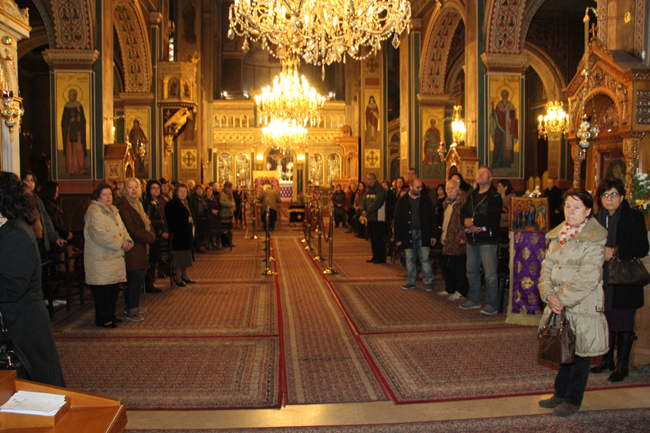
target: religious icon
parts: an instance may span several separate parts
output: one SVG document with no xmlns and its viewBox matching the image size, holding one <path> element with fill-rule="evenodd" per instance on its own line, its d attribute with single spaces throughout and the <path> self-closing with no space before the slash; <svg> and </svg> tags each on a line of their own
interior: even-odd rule
<svg viewBox="0 0 650 433">
<path fill-rule="evenodd" d="M 311 154 L 310 157 L 310 170 L 309 177 L 313 185 L 318 186 L 323 185 L 323 159 L 322 155 L 318 154 Z"/>
<path fill-rule="evenodd" d="M 377 132 L 379 128 L 379 117 L 380 115 L 378 106 L 375 100 L 375 97 L 371 95 L 369 98 L 368 103 L 366 109 L 366 141 L 377 141 Z"/>
<path fill-rule="evenodd" d="M 501 100 L 493 107 L 489 122 L 490 134 L 492 141 L 491 151 L 493 151 L 492 162 L 492 168 L 510 168 L 515 160 L 514 153 L 519 153 L 518 138 L 518 127 L 517 110 L 513 104 L 508 99 L 511 93 L 504 88 L 501 92 Z"/>
<path fill-rule="evenodd" d="M 184 38 L 187 43 L 192 44 L 196 43 L 197 37 L 195 32 L 195 28 L 196 10 L 192 2 L 188 2 L 184 9 L 182 13 L 184 24 Z"/>
<path fill-rule="evenodd" d="M 438 147 L 441 141 L 441 136 L 440 132 L 436 126 L 437 120 L 433 118 L 429 120 L 430 126 L 427 130 L 424 136 L 423 157 L 423 163 L 430 165 L 435 164 L 440 162 L 440 157 L 438 153 Z"/>
<path fill-rule="evenodd" d="M 328 157 L 328 185 L 333 187 L 336 180 L 340 178 L 340 156 L 337 154 L 330 154 Z"/>
<path fill-rule="evenodd" d="M 626 176 L 626 172 L 627 168 L 625 162 L 623 152 L 610 152 L 602 154 L 602 165 L 601 163 L 602 171 L 602 179 L 621 179 L 625 184 Z"/>
<path fill-rule="evenodd" d="M 545 233 L 548 229 L 548 198 L 517 197 L 511 198 L 510 215 L 510 231 L 521 231 L 539 233 Z"/>
<path fill-rule="evenodd" d="M 381 166 L 380 161 L 381 163 L 381 154 L 379 149 L 365 149 L 365 162 L 364 164 L 366 168 L 380 168 Z"/>
<path fill-rule="evenodd" d="M 132 127 L 128 134 L 129 140 L 136 155 L 135 172 L 136 177 L 148 178 L 148 172 L 146 166 L 145 158 L 138 156 L 138 147 L 143 143 L 147 149 L 148 141 L 145 132 L 140 125 L 140 119 L 134 118 Z"/>
<path fill-rule="evenodd" d="M 168 94 L 168 98 L 178 98 L 179 96 L 179 84 L 178 80 L 174 79 L 173 79 L 169 81 Z"/>
<path fill-rule="evenodd" d="M 68 100 L 64 106 L 61 121 L 61 129 L 63 137 L 63 151 L 66 163 L 66 172 L 69 174 L 87 174 L 86 165 L 87 148 L 86 145 L 86 119 L 83 107 L 77 99 L 79 93 L 73 88 L 68 91 Z"/>
</svg>

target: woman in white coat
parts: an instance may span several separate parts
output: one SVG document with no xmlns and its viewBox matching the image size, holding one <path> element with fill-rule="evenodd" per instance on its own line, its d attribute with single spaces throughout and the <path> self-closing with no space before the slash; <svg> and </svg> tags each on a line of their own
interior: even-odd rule
<svg viewBox="0 0 650 433">
<path fill-rule="evenodd" d="M 602 278 L 607 232 L 592 215 L 593 199 L 590 193 L 581 189 L 571 189 L 565 193 L 564 209 L 565 223 L 557 226 L 546 235 L 549 246 L 542 267 L 538 286 L 541 298 L 547 305 L 541 320 L 541 327 L 552 312 L 559 314 L 564 310 L 570 327 L 575 335 L 575 364 L 561 364 L 555 380 L 554 395 L 549 399 L 539 401 L 539 406 L 546 408 L 555 408 L 553 414 L 560 417 L 568 416 L 578 411 L 581 405 L 587 382 L 591 357 L 602 355 L 608 351 L 608 330 L 604 312 L 604 296 Z"/>
<path fill-rule="evenodd" d="M 85 240 L 84 263 L 86 282 L 90 286 L 95 299 L 96 325 L 105 328 L 115 328 L 121 320 L 116 317 L 115 313 L 117 298 L 119 290 L 119 283 L 126 282 L 126 273 L 125 254 L 133 247 L 133 242 L 127 231 L 116 207 L 112 205 L 113 197 L 110 185 L 106 183 L 100 183 L 93 191 L 90 205 L 84 218 L 85 222 L 84 233 Z"/>
</svg>

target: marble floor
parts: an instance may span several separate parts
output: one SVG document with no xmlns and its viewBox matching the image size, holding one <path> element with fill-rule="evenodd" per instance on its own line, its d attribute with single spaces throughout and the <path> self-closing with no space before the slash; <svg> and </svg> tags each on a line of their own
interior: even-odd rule
<svg viewBox="0 0 650 433">
<path fill-rule="evenodd" d="M 168 411 L 128 411 L 128 429 L 182 429 L 239 428 L 337 425 L 374 424 L 437 421 L 545 414 L 551 411 L 539 408 L 537 402 L 546 396 L 533 395 L 527 396 L 417 404 L 396 405 L 391 402 L 340 404 L 300 405 L 286 406 L 280 409 Z M 650 387 L 635 387 L 590 391 L 586 392 L 582 407 L 585 411 L 619 409 L 650 408 Z"/>
</svg>

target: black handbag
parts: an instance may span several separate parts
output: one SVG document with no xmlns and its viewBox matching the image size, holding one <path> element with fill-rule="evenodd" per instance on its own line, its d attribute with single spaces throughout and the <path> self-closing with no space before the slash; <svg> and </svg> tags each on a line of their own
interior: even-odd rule
<svg viewBox="0 0 650 433">
<path fill-rule="evenodd" d="M 564 310 L 561 314 L 551 313 L 546 322 L 539 332 L 539 355 L 541 359 L 560 364 L 571 364 L 575 363 L 575 335 L 569 326 Z"/>
<path fill-rule="evenodd" d="M 26 357 L 10 338 L 4 324 L 1 312 L 0 315 L 0 329 L 2 341 L 0 341 L 0 370 L 16 370 L 16 377 L 19 379 L 31 380 L 32 375 L 30 365 Z"/>
<path fill-rule="evenodd" d="M 607 285 L 619 285 L 644 286 L 650 283 L 650 274 L 643 263 L 638 258 L 626 259 L 621 259 L 616 254 L 608 263 L 608 268 Z"/>
</svg>

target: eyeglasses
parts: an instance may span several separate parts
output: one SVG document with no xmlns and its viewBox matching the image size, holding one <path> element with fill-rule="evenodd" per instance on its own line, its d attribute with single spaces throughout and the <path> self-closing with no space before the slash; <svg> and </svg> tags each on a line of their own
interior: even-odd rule
<svg viewBox="0 0 650 433">
<path fill-rule="evenodd" d="M 601 197 L 606 199 L 609 198 L 615 199 L 619 197 L 621 195 L 617 192 L 613 192 L 611 193 L 604 193 Z"/>
</svg>

